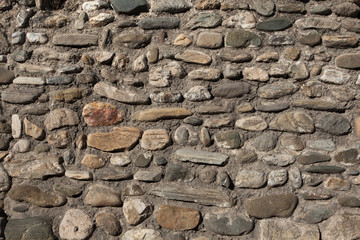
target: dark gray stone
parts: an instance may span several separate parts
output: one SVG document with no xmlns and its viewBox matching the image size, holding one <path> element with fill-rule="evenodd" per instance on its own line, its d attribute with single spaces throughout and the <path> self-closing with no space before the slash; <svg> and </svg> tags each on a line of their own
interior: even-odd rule
<svg viewBox="0 0 360 240">
<path fill-rule="evenodd" d="M 213 232 L 221 235 L 232 236 L 239 236 L 241 235 L 250 233 L 253 229 L 254 228 L 254 224 L 252 220 L 251 219 L 244 216 L 240 216 L 233 214 L 221 214 L 207 213 L 204 218 L 204 222 L 206 229 L 207 229 Z"/>
<path fill-rule="evenodd" d="M 228 47 L 233 47 L 237 48 L 241 47 L 252 46 L 258 47 L 262 44 L 262 40 L 260 36 L 252 32 L 244 30 L 234 30 L 225 35 L 225 46 Z"/>
<path fill-rule="evenodd" d="M 338 199 L 338 203 L 342 206 L 347 207 L 351 207 L 355 208 L 356 206 L 356 208 L 360 207 L 360 199 L 355 197 L 342 197 Z"/>
<path fill-rule="evenodd" d="M 55 238 L 52 231 L 52 227 L 51 220 L 43 217 L 28 217 L 21 219 L 10 219 L 7 224 L 5 230 L 5 236 L 7 240 L 23 240 L 27 239 L 46 240 L 54 240 Z"/>
<path fill-rule="evenodd" d="M 148 7 L 148 4 L 146 0 L 130 0 L 132 1 L 124 0 L 111 0 L 111 5 L 114 10 L 118 13 L 132 14 L 142 12 L 147 11 Z"/>
<path fill-rule="evenodd" d="M 42 94 L 44 90 L 43 89 L 33 88 L 24 88 L 20 87 L 22 88 L 12 89 L 7 89 L 2 92 L 1 97 L 2 97 L 2 101 L 15 104 L 26 104 L 30 103 L 35 102 L 38 97 Z"/>
<path fill-rule="evenodd" d="M 306 169 L 306 172 L 312 173 L 327 174 L 332 174 L 341 173 L 345 171 L 346 169 L 341 167 L 329 165 L 325 165 L 321 166 L 312 166 Z"/>
<path fill-rule="evenodd" d="M 67 76 L 52 76 L 46 79 L 46 83 L 50 85 L 64 85 L 69 84 L 75 80 L 71 77 Z"/>
<path fill-rule="evenodd" d="M 17 62 L 22 63 L 26 62 L 31 57 L 31 53 L 25 50 L 17 50 L 13 53 L 12 58 L 13 60 Z"/>
<path fill-rule="evenodd" d="M 217 132 L 214 136 L 214 140 L 217 146 L 220 147 L 230 149 L 235 149 L 240 148 L 243 144 L 239 132 L 235 131 L 225 131 L 221 132 Z"/>
<path fill-rule="evenodd" d="M 334 156 L 334 159 L 338 162 L 345 164 L 356 164 L 360 162 L 360 160 L 358 157 L 358 150 L 353 148 L 348 150 L 342 151 L 338 153 Z"/>
<path fill-rule="evenodd" d="M 146 154 L 139 154 L 134 162 L 134 165 L 137 167 L 145 168 L 149 166 L 152 160 L 152 155 Z"/>
<path fill-rule="evenodd" d="M 167 164 L 168 163 L 167 159 L 163 156 L 159 156 L 154 158 L 154 162 L 157 166 L 158 165 L 162 166 Z"/>
<path fill-rule="evenodd" d="M 203 122 L 203 120 L 199 118 L 191 116 L 189 117 L 188 117 L 184 119 L 184 123 L 186 123 L 194 126 L 198 126 L 202 124 Z"/>
<path fill-rule="evenodd" d="M 61 34 L 53 36 L 52 44 L 60 46 L 77 47 L 82 47 L 97 46 L 98 44 L 98 37 L 97 35 L 89 34 Z"/>
<path fill-rule="evenodd" d="M 344 17 L 351 17 L 355 18 L 359 16 L 360 10 L 359 6 L 354 3 L 348 2 L 342 2 L 344 3 L 336 4 L 333 9 L 333 10 L 336 15 Z"/>
<path fill-rule="evenodd" d="M 266 132 L 262 134 L 253 139 L 253 145 L 257 150 L 262 151 L 268 151 L 273 150 L 276 146 L 278 138 L 277 136 L 269 132 Z"/>
<path fill-rule="evenodd" d="M 286 29 L 292 26 L 292 24 L 289 20 L 281 18 L 271 18 L 273 19 L 268 19 L 259 23 L 256 25 L 256 29 L 262 31 L 270 31 L 268 32 L 277 31 L 281 31 Z"/>
<path fill-rule="evenodd" d="M 82 185 L 78 186 L 74 184 L 73 184 L 55 183 L 53 186 L 53 190 L 62 194 L 67 197 L 74 197 L 78 196 L 82 193 L 83 189 Z"/>
<path fill-rule="evenodd" d="M 138 22 L 138 26 L 145 30 L 160 29 L 169 29 L 178 28 L 180 24 L 180 19 L 177 17 L 163 17 L 159 18 L 149 18 L 143 19 Z"/>
<path fill-rule="evenodd" d="M 222 24 L 222 18 L 219 14 L 210 12 L 208 13 L 200 13 L 193 16 L 185 26 L 185 28 L 192 30 L 194 30 L 198 28 L 214 28 Z"/>
<path fill-rule="evenodd" d="M 311 224 L 316 224 L 322 222 L 322 221 L 327 219 L 333 215 L 336 211 L 336 207 L 334 205 L 322 204 L 316 204 L 312 205 L 308 205 L 302 206 L 294 212 L 294 220 L 298 222 L 301 222 Z"/>
<path fill-rule="evenodd" d="M 213 88 L 211 92 L 214 97 L 227 98 L 227 99 L 231 98 L 235 98 L 240 97 L 250 92 L 250 85 L 246 83 L 229 83 L 225 84 L 222 84 L 213 86 Z"/>
<path fill-rule="evenodd" d="M 336 56 L 335 62 L 337 66 L 342 68 L 349 69 L 359 69 L 360 67 L 360 54 L 344 54 L 337 57 Z"/>
<path fill-rule="evenodd" d="M 351 130 L 351 125 L 349 121 L 344 117 L 340 115 L 332 114 L 325 114 L 319 118 L 315 125 L 317 129 L 330 134 L 339 136 L 340 135 L 348 134 Z"/>
<path fill-rule="evenodd" d="M 165 176 L 165 180 L 168 181 L 172 182 L 181 181 L 187 181 L 191 180 L 192 176 L 191 172 L 189 170 L 178 164 L 169 164 L 166 169 Z"/>
<path fill-rule="evenodd" d="M 309 152 L 304 154 L 303 154 L 297 157 L 297 162 L 302 163 L 300 164 L 307 165 L 322 162 L 327 162 L 331 160 L 331 157 L 328 155 L 315 152 Z"/>
<path fill-rule="evenodd" d="M 62 74 L 67 74 L 80 73 L 83 69 L 83 67 L 79 65 L 72 65 L 70 66 L 66 66 L 62 68 L 58 69 L 58 72 Z"/>
</svg>

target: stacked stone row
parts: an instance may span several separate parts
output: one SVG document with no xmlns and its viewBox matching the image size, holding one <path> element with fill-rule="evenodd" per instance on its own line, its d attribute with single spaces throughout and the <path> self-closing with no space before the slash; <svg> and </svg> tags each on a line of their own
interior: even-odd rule
<svg viewBox="0 0 360 240">
<path fill-rule="evenodd" d="M 360 223 L 358 189 L 360 182 L 359 168 L 360 121 L 358 108 L 360 56 L 357 52 L 358 42 L 360 1 L 290 1 L 253 0 L 245 3 L 214 0 L 132 0 L 91 1 L 57 0 L 1 0 L 0 11 L 4 16 L 0 21 L 0 73 L 2 113 L 0 124 L 0 185 L 2 210 L 0 235 L 8 239 L 189 239 L 194 240 L 217 239 L 299 239 L 360 239 L 360 231 L 351 227 Z"/>
</svg>

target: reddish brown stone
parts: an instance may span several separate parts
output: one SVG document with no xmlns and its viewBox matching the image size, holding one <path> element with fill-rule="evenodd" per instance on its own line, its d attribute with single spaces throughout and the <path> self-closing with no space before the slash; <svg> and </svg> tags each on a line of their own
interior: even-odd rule
<svg viewBox="0 0 360 240">
<path fill-rule="evenodd" d="M 163 205 L 159 208 L 157 219 L 158 224 L 162 227 L 167 229 L 180 230 L 187 230 L 196 228 L 199 223 L 200 219 L 200 215 L 199 211 L 195 210 L 195 209 L 179 207 Z"/>
<path fill-rule="evenodd" d="M 106 126 L 113 125 L 121 121 L 122 121 L 123 117 L 122 113 L 113 105 L 108 103 L 98 102 L 93 102 L 84 106 L 83 110 L 82 115 L 84 118 L 86 123 L 90 126 Z"/>
</svg>

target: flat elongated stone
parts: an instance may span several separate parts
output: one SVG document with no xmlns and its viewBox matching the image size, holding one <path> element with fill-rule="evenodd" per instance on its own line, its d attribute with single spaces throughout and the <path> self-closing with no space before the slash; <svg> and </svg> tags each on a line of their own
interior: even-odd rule
<svg viewBox="0 0 360 240">
<path fill-rule="evenodd" d="M 145 30 L 160 29 L 169 29 L 178 28 L 180 24 L 180 19 L 176 17 L 163 17 L 159 18 L 148 18 L 141 20 L 138 22 L 138 26 Z"/>
<path fill-rule="evenodd" d="M 256 25 L 256 29 L 262 31 L 281 31 L 286 29 L 292 26 L 292 24 L 289 20 L 281 18 L 273 18 L 261 22 Z"/>
<path fill-rule="evenodd" d="M 84 199 L 84 203 L 96 207 L 101 207 L 110 206 L 114 207 L 119 206 L 122 204 L 122 199 L 121 201 L 120 193 L 114 189 L 100 184 L 97 184 L 90 186 L 87 194 Z"/>
<path fill-rule="evenodd" d="M 97 46 L 98 44 L 98 37 L 97 35 L 85 34 L 59 34 L 61 35 L 56 35 L 54 36 L 52 41 L 54 45 L 62 46 L 75 47 L 82 47 Z"/>
<path fill-rule="evenodd" d="M 304 154 L 303 154 L 297 157 L 297 162 L 302 163 L 300 164 L 306 165 L 323 162 L 327 162 L 331 160 L 331 157 L 328 155 L 315 152 L 309 152 Z"/>
<path fill-rule="evenodd" d="M 151 35 L 144 34 L 138 33 L 133 33 L 129 34 L 121 34 L 115 37 L 114 36 L 113 43 L 116 45 L 123 46 L 134 49 L 141 48 L 147 46 L 151 41 Z"/>
<path fill-rule="evenodd" d="M 185 28 L 192 30 L 194 30 L 198 28 L 214 28 L 220 25 L 221 25 L 222 19 L 222 18 L 219 14 L 211 12 L 207 12 L 209 13 L 203 13 L 197 14 L 191 18 L 187 24 L 186 23 Z"/>
<path fill-rule="evenodd" d="M 265 130 L 268 126 L 264 119 L 259 116 L 250 116 L 252 117 L 247 117 L 239 119 L 235 122 L 235 126 L 242 129 L 250 131 L 261 131 Z"/>
<path fill-rule="evenodd" d="M 36 157 L 29 157 L 24 159 L 20 158 L 11 159 L 13 160 L 3 165 L 11 177 L 27 179 L 42 179 L 51 176 L 56 176 L 64 174 L 64 170 L 61 164 L 60 165 L 61 159 L 56 156 L 38 156 Z"/>
<path fill-rule="evenodd" d="M 346 109 L 344 105 L 337 102 L 331 99 L 324 99 L 318 98 L 320 99 L 300 99 L 296 100 L 293 102 L 293 106 L 307 109 L 323 111 L 327 111 L 342 112 Z"/>
<path fill-rule="evenodd" d="M 210 56 L 204 53 L 199 51 L 190 50 L 186 50 L 182 53 L 178 54 L 175 55 L 175 59 L 183 61 L 189 63 L 193 63 L 197 64 L 206 65 L 210 64 L 212 60 Z"/>
<path fill-rule="evenodd" d="M 64 196 L 50 193 L 46 193 L 36 187 L 31 185 L 24 184 L 22 185 L 13 186 L 8 193 L 8 198 L 9 196 L 12 200 L 19 201 L 24 201 L 42 207 L 54 207 L 63 205 L 66 203 L 66 199 Z"/>
<path fill-rule="evenodd" d="M 168 185 L 160 187 L 155 188 L 150 191 L 150 194 L 169 199 L 180 201 L 190 202 L 194 202 L 198 203 L 202 205 L 210 206 L 225 207 L 232 207 L 235 203 L 234 199 L 223 192 L 211 189 L 201 189 L 186 187 L 182 185 L 178 185 L 172 184 L 173 185 Z"/>
<path fill-rule="evenodd" d="M 236 51 L 232 49 L 224 49 L 222 50 L 221 50 L 219 54 L 218 53 L 219 58 L 225 61 L 228 61 L 237 63 L 248 62 L 252 60 L 252 56 L 248 53 L 247 53 Z"/>
<path fill-rule="evenodd" d="M 244 206 L 246 210 L 249 215 L 258 218 L 281 217 L 289 217 L 295 209 L 298 202 L 298 198 L 293 194 L 287 193 L 289 194 L 284 194 L 268 196 L 252 199 L 248 199 L 244 201 Z"/>
<path fill-rule="evenodd" d="M 149 102 L 149 97 L 144 94 L 139 94 L 139 92 L 135 92 L 128 90 L 122 90 L 115 87 L 107 83 L 103 82 L 100 82 L 94 85 L 94 92 L 99 95 L 124 103 L 137 105 L 138 104 L 148 104 Z"/>
<path fill-rule="evenodd" d="M 91 102 L 93 103 L 86 104 L 83 109 L 82 114 L 84 118 L 86 123 L 90 126 L 106 126 L 113 125 L 120 122 L 123 118 L 123 116 L 121 112 L 113 105 L 109 103 L 95 102 Z"/>
<path fill-rule="evenodd" d="M 274 129 L 275 130 L 291 132 L 300 133 L 311 133 L 315 131 L 314 123 L 311 117 L 305 113 L 303 112 L 290 112 L 288 113 L 283 113 L 276 116 L 269 124 L 270 129 Z"/>
<path fill-rule="evenodd" d="M 336 56 L 335 62 L 338 68 L 339 67 L 347 69 L 359 69 L 360 67 L 360 54 L 343 54 L 337 57 Z"/>
<path fill-rule="evenodd" d="M 351 76 L 348 73 L 340 71 L 333 69 L 325 69 L 323 73 L 320 78 L 321 81 L 328 83 L 336 84 L 340 85 L 341 84 L 345 84 L 349 81 Z"/>
<path fill-rule="evenodd" d="M 325 18 L 317 17 L 308 17 L 306 18 L 302 18 L 295 21 L 295 24 L 298 28 L 303 29 L 326 29 L 334 31 L 341 27 L 341 23 L 337 21 L 333 21 Z"/>
<path fill-rule="evenodd" d="M 299 87 L 295 84 L 291 82 L 285 81 L 287 82 L 280 81 L 282 82 L 277 82 L 270 84 L 268 84 L 258 89 L 258 95 L 263 98 L 268 99 L 274 99 L 282 97 L 288 95 L 290 95 L 298 91 Z"/>
<path fill-rule="evenodd" d="M 56 72 L 54 71 L 56 70 L 52 67 L 49 67 L 41 65 L 26 64 L 23 64 L 19 65 L 19 71 L 24 72 L 32 73 L 37 74 L 48 74 Z"/>
<path fill-rule="evenodd" d="M 178 207 L 165 205 L 161 205 L 159 208 L 157 218 L 157 223 L 162 227 L 167 229 L 178 230 L 176 231 L 183 230 L 188 230 L 196 228 L 200 221 L 200 214 L 197 210 L 189 208 Z"/>
<path fill-rule="evenodd" d="M 152 171 L 146 170 L 141 170 L 137 171 L 134 175 L 134 180 L 136 180 L 146 182 L 158 182 L 160 181 L 162 177 L 162 173 L 161 169 L 157 169 L 155 170 L 150 170 Z"/>
<path fill-rule="evenodd" d="M 160 233 L 159 232 L 152 229 L 133 229 L 125 232 L 122 236 L 121 240 L 163 240 Z"/>
<path fill-rule="evenodd" d="M 295 162 L 296 158 L 292 155 L 288 154 L 283 153 L 285 154 L 274 154 L 265 156 L 262 158 L 263 162 L 264 162 L 270 165 L 279 166 L 284 167 L 289 165 Z"/>
<path fill-rule="evenodd" d="M 262 40 L 260 36 L 250 31 L 242 30 L 234 30 L 225 35 L 225 46 L 228 47 L 232 47 L 237 48 L 249 46 L 252 47 L 258 47 L 262 44 Z"/>
<path fill-rule="evenodd" d="M 216 85 L 212 87 L 212 91 L 211 92 L 214 97 L 226 98 L 227 99 L 240 97 L 250 92 L 250 85 L 246 83 L 240 82 L 242 83 L 232 83 Z"/>
<path fill-rule="evenodd" d="M 105 13 L 100 13 L 100 14 L 89 19 L 89 22 L 95 27 L 101 27 L 105 26 L 110 23 L 114 21 L 115 17 L 111 14 Z"/>
<path fill-rule="evenodd" d="M 87 145 L 95 148 L 100 150 L 109 152 L 110 151 L 128 150 L 136 145 L 141 135 L 141 130 L 137 128 L 129 127 L 115 127 L 112 132 L 101 132 L 89 134 L 87 140 Z"/>
<path fill-rule="evenodd" d="M 324 165 L 320 166 L 312 166 L 306 169 L 306 172 L 313 173 L 328 174 L 332 174 L 341 173 L 345 171 L 346 169 L 341 167 L 329 165 Z"/>
<path fill-rule="evenodd" d="M 45 82 L 43 78 L 33 77 L 18 77 L 13 80 L 14 85 L 15 84 L 21 84 L 38 85 L 43 85 Z"/>
<path fill-rule="evenodd" d="M 78 180 L 92 180 L 93 178 L 93 176 L 91 172 L 87 171 L 68 170 L 65 172 L 65 176 L 71 179 Z"/>
<path fill-rule="evenodd" d="M 6 239 L 10 240 L 25 239 L 50 240 L 56 239 L 53 233 L 52 228 L 52 222 L 50 218 L 40 216 L 38 217 L 26 217 L 21 219 L 15 218 L 10 219 L 7 224 L 5 230 L 5 235 Z"/>
<path fill-rule="evenodd" d="M 326 47 L 337 48 L 344 48 L 353 47 L 357 46 L 358 40 L 356 37 L 347 35 L 325 35 L 327 36 L 322 36 L 322 42 Z"/>
<path fill-rule="evenodd" d="M 96 174 L 95 178 L 107 181 L 117 181 L 131 179 L 133 175 L 130 173 L 113 169 L 101 169 L 97 171 Z"/>
<path fill-rule="evenodd" d="M 184 108 L 151 108 L 153 109 L 149 109 L 140 111 L 134 113 L 132 117 L 136 120 L 139 121 L 155 121 L 163 119 L 173 119 L 184 118 L 193 114 L 188 110 Z"/>
<path fill-rule="evenodd" d="M 179 13 L 188 11 L 191 7 L 191 5 L 185 0 L 158 0 L 152 4 L 151 10 L 154 12 L 160 12 Z"/>
<path fill-rule="evenodd" d="M 147 5 L 147 1 L 145 0 L 136 0 L 132 1 L 122 0 L 112 0 L 111 3 L 112 8 L 118 13 L 132 14 L 141 12 L 146 11 L 148 7 Z"/>
<path fill-rule="evenodd" d="M 284 102 L 262 102 L 257 105 L 255 105 L 255 109 L 256 111 L 267 112 L 280 112 L 289 108 L 290 106 L 288 103 Z"/>
<path fill-rule="evenodd" d="M 77 125 L 79 122 L 79 118 L 77 114 L 73 111 L 69 109 L 65 108 L 60 108 L 62 109 L 56 109 L 50 112 L 47 116 L 44 122 L 46 129 L 50 131 L 59 128 L 66 126 L 70 126 Z"/>
<path fill-rule="evenodd" d="M 215 153 L 206 151 L 197 150 L 186 148 L 182 149 L 177 150 L 175 154 L 177 159 L 181 161 L 189 161 L 195 163 L 205 164 L 216 165 L 222 165 L 226 163 L 229 157 L 225 155 L 219 153 Z"/>
<path fill-rule="evenodd" d="M 189 79 L 194 80 L 201 80 L 212 81 L 216 81 L 220 79 L 221 75 L 221 71 L 217 69 L 211 68 L 200 68 L 189 72 L 188 77 Z"/>
<path fill-rule="evenodd" d="M 263 240 L 283 239 L 310 240 L 320 240 L 320 233 L 318 228 L 316 225 L 312 225 L 295 222 L 288 219 L 264 219 L 259 222 L 259 238 Z"/>
</svg>

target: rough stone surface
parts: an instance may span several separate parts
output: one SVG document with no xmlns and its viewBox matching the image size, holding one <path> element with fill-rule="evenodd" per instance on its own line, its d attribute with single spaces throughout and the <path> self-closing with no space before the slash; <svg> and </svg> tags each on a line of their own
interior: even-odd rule
<svg viewBox="0 0 360 240">
<path fill-rule="evenodd" d="M 90 236 L 93 231 L 93 224 L 91 219 L 86 213 L 81 210 L 77 209 L 69 209 L 65 214 L 60 223 L 59 230 L 59 234 L 62 239 L 85 239 Z"/>
<path fill-rule="evenodd" d="M 176 231 L 183 230 L 187 230 L 196 228 L 200 221 L 200 214 L 197 210 L 188 208 L 178 207 L 166 205 L 161 205 L 159 208 L 157 217 L 156 219 L 158 224 L 162 227 L 167 229 L 178 230 Z"/>
</svg>

